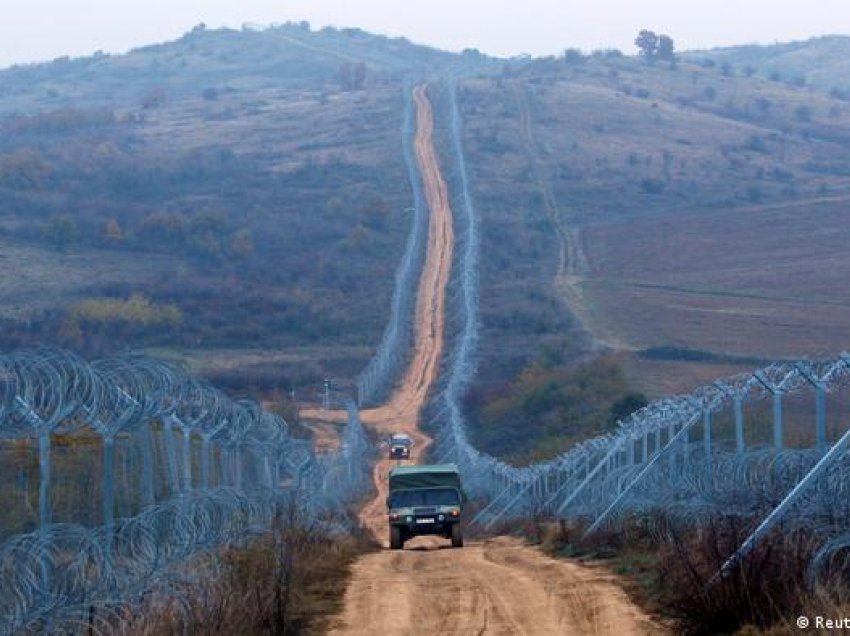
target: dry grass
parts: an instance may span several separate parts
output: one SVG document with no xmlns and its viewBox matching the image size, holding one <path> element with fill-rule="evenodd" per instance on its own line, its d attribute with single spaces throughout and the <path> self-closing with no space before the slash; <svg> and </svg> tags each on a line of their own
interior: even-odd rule
<svg viewBox="0 0 850 636">
<path fill-rule="evenodd" d="M 742 211 L 683 215 L 664 219 L 650 218 L 611 223 L 590 228 L 583 234 L 592 267 L 584 283 L 587 294 L 609 322 L 635 346 L 644 347 L 672 343 L 718 352 L 767 357 L 821 355 L 839 350 L 849 338 L 850 298 L 843 283 L 850 274 L 850 259 L 843 248 L 850 236 L 844 217 L 843 201 L 817 201 L 791 208 L 770 206 Z"/>
<path fill-rule="evenodd" d="M 663 516 L 628 519 L 617 531 L 599 533 L 587 539 L 583 538 L 584 526 L 580 524 L 547 525 L 542 530 L 544 550 L 555 555 L 581 558 L 605 566 L 620 577 L 630 596 L 646 609 L 671 625 L 676 634 L 768 634 L 776 636 L 800 632 L 795 625 L 797 616 L 842 616 L 846 611 L 850 594 L 845 570 L 828 571 L 813 590 L 807 581 L 807 568 L 816 547 L 810 535 L 803 532 L 787 535 L 775 533 L 762 540 L 751 554 L 725 576 L 714 579 L 726 560 L 745 539 L 754 525 L 751 520 L 719 517 L 698 528 L 679 526 Z"/>
<path fill-rule="evenodd" d="M 162 635 L 191 633 L 198 636 L 239 634 L 264 635 L 321 634 L 341 607 L 348 580 L 350 565 L 357 556 L 375 548 L 373 541 L 360 529 L 347 536 L 330 536 L 314 528 L 288 524 L 289 520 L 278 524 L 273 534 L 255 540 L 246 547 L 228 549 L 221 557 L 218 566 L 179 591 L 179 595 L 162 598 L 154 597 L 135 619 L 123 625 L 124 633 Z"/>
</svg>

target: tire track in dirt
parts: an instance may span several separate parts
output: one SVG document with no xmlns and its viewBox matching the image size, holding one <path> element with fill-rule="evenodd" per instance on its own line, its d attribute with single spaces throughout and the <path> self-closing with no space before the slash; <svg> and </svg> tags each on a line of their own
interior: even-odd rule
<svg viewBox="0 0 850 636">
<path fill-rule="evenodd" d="M 518 108 L 524 146 L 536 184 L 542 198 L 543 206 L 559 240 L 559 262 L 553 285 L 567 311 L 575 318 L 581 331 L 591 339 L 591 349 L 603 348 L 618 351 L 635 349 L 604 325 L 590 303 L 582 286 L 589 276 L 590 268 L 584 250 L 579 226 L 567 224 L 553 192 L 540 157 L 540 144 L 535 136 L 526 89 L 518 82 L 513 82 L 512 87 L 515 102 Z"/>
<path fill-rule="evenodd" d="M 385 550 L 362 557 L 352 566 L 352 578 L 345 595 L 343 610 L 330 629 L 331 634 L 410 634 L 435 631 L 446 634 L 518 634 L 537 635 L 575 633 L 643 634 L 660 632 L 629 600 L 611 577 L 575 564 L 551 559 L 516 539 L 502 537 L 481 542 L 468 542 L 464 549 L 451 549 L 445 539 L 420 537 L 409 540 L 404 551 Z M 427 253 L 418 289 L 413 356 L 402 380 L 387 404 L 360 412 L 363 423 L 380 433 L 407 432 L 414 439 L 413 460 L 423 457 L 433 440 L 419 430 L 419 417 L 437 377 L 445 342 L 446 287 L 448 283 L 454 247 L 451 210 L 447 185 L 442 175 L 433 142 L 433 113 L 424 85 L 413 89 L 417 112 L 415 152 L 430 212 Z M 372 473 L 378 495 L 361 510 L 361 520 L 386 548 L 388 531 L 386 515 L 387 475 L 394 462 L 382 457 Z M 344 412 L 302 411 L 305 418 L 345 420 Z"/>
</svg>

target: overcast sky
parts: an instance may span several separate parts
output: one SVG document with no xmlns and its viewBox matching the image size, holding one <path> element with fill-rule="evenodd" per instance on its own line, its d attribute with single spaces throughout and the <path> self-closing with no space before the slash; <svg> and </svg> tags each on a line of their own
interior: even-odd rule
<svg viewBox="0 0 850 636">
<path fill-rule="evenodd" d="M 118 54 L 137 46 L 174 39 L 202 21 L 210 28 L 225 26 L 238 28 L 245 22 L 262 23 L 308 20 L 315 29 L 324 25 L 353 26 L 388 35 L 403 35 L 414 41 L 452 50 L 473 47 L 490 54 L 506 56 L 523 53 L 546 56 L 574 46 L 586 50 L 615 47 L 629 53 L 634 52 L 633 39 L 642 27 L 672 35 L 679 50 L 755 42 L 768 43 L 850 31 L 850 0 L 427 0 L 144 0 L 2 0 L 0 26 L 0 68 L 15 63 L 48 60 L 61 55 L 82 56 L 98 50 Z"/>
</svg>

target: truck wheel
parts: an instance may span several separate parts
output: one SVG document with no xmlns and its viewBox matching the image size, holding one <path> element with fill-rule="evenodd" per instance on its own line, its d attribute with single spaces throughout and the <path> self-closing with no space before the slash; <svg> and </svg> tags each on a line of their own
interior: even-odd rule
<svg viewBox="0 0 850 636">
<path fill-rule="evenodd" d="M 451 543 L 453 548 L 459 548 L 463 547 L 463 540 L 462 531 L 460 523 L 452 524 L 451 539 Z"/>
<path fill-rule="evenodd" d="M 390 526 L 390 548 L 394 550 L 403 549 L 402 527 L 398 526 Z"/>
</svg>

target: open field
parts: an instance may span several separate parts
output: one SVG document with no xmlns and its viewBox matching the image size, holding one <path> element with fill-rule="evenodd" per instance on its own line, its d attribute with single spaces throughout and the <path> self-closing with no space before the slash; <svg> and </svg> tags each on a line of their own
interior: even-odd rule
<svg viewBox="0 0 850 636">
<path fill-rule="evenodd" d="M 850 259 L 845 248 L 850 237 L 844 199 L 798 203 L 791 207 L 762 206 L 725 212 L 671 214 L 662 218 L 652 217 L 587 226 L 582 236 L 591 271 L 581 283 L 596 312 L 634 348 L 672 345 L 741 356 L 778 357 L 825 356 L 845 347 L 850 340 L 850 294 L 845 283 L 850 273 Z"/>
</svg>

